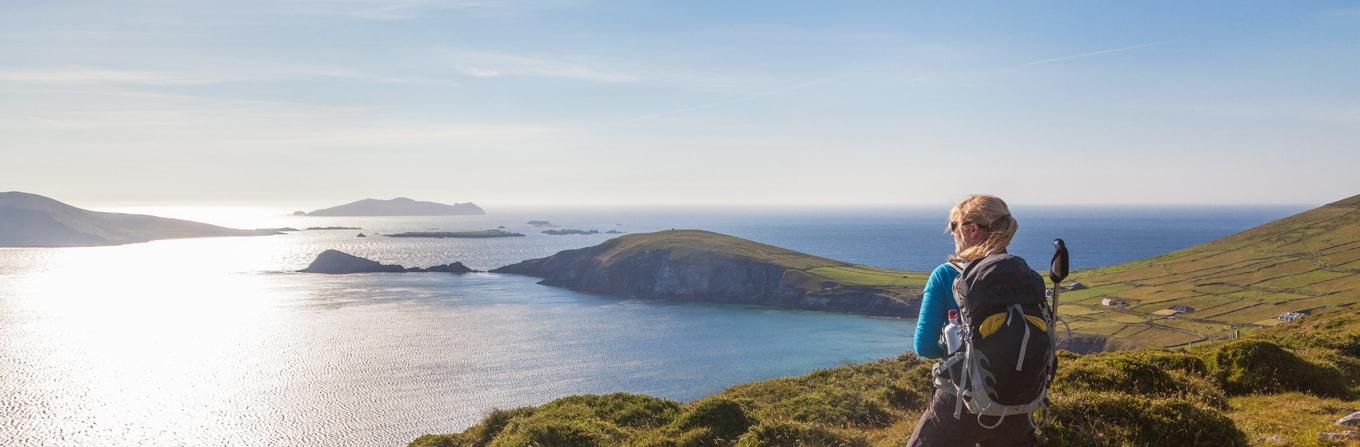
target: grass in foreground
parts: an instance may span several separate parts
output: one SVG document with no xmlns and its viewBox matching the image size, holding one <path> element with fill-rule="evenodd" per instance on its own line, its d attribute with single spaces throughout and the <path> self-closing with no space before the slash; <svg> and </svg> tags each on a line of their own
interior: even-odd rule
<svg viewBox="0 0 1360 447">
<path fill-rule="evenodd" d="M 1324 313 L 1309 321 L 1257 332 L 1243 339 L 1201 345 L 1190 349 L 1122 351 L 1081 356 L 1065 352 L 1052 391 L 1053 404 L 1048 421 L 1038 432 L 1043 445 L 1062 446 L 1167 445 L 1344 445 L 1319 439 L 1319 433 L 1342 431 L 1330 422 L 1360 408 L 1360 307 Z M 540 406 L 495 411 L 463 433 L 423 436 L 411 442 L 411 447 L 608 446 L 898 446 L 904 444 L 930 395 L 929 364 L 909 354 L 897 358 L 818 371 L 807 375 L 743 384 L 688 404 L 628 393 L 563 397 Z"/>
</svg>

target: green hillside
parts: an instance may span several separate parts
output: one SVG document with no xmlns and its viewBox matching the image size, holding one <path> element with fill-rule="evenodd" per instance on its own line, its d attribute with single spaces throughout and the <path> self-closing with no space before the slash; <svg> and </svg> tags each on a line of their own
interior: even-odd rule
<svg viewBox="0 0 1360 447">
<path fill-rule="evenodd" d="M 1360 307 L 1320 312 L 1307 320 L 1251 333 L 1243 339 L 1202 344 L 1191 349 L 1121 351 L 1079 356 L 1064 352 L 1051 395 L 1050 419 L 1037 432 L 1044 446 L 1178 445 L 1345 445 L 1322 439 L 1323 434 L 1344 431 L 1332 422 L 1360 407 Z M 930 394 L 929 364 L 907 353 L 897 358 L 824 370 L 801 376 L 745 384 L 687 403 L 628 393 L 568 396 L 534 407 L 492 411 L 484 420 L 460 433 L 422 436 L 409 444 L 413 447 L 659 446 L 900 446 L 910 434 Z"/>
<path fill-rule="evenodd" d="M 617 259 L 624 259 L 641 251 L 668 250 L 672 258 L 689 257 L 710 257 L 723 256 L 748 259 L 778 265 L 787 269 L 807 276 L 806 281 L 825 280 L 855 286 L 909 289 L 918 295 L 928 274 L 917 272 L 906 272 L 859 265 L 812 255 L 714 232 L 699 230 L 673 230 L 622 236 L 607 250 L 597 256 L 601 263 L 606 265 Z"/>
<path fill-rule="evenodd" d="M 1076 332 L 1106 336 L 1114 342 L 1147 347 L 1174 346 L 1230 337 L 1236 332 L 1277 325 L 1282 312 L 1311 313 L 1360 303 L 1360 196 L 1356 196 L 1238 233 L 1222 239 L 1153 258 L 1074 274 L 1070 279 L 1090 288 L 1063 293 L 1061 312 Z M 1172 317 L 1154 314 L 1176 306 L 1188 306 L 1194 310 Z M 1127 300 L 1127 307 L 1102 305 L 1104 298 Z"/>
<path fill-rule="evenodd" d="M 851 264 L 736 237 L 703 230 L 670 230 L 626 235 L 607 240 L 600 245 L 577 250 L 568 250 L 543 260 L 524 261 L 520 265 L 535 264 L 545 261 L 550 265 L 562 258 L 571 258 L 575 264 L 589 265 L 591 270 L 630 269 L 629 262 L 638 262 L 650 254 L 664 254 L 668 261 L 678 265 L 720 265 L 723 260 L 775 266 L 783 271 L 782 283 L 812 295 L 823 296 L 864 291 L 879 293 L 904 303 L 919 298 L 928 273 L 908 272 Z M 510 265 L 491 272 L 525 273 L 516 266 Z"/>
</svg>

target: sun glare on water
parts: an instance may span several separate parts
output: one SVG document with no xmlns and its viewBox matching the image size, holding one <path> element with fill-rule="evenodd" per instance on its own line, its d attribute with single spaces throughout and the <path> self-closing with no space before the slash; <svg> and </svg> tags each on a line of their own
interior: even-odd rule
<svg viewBox="0 0 1360 447">
<path fill-rule="evenodd" d="M 165 241 L 123 246 L 28 251 L 37 258 L 30 270 L 8 277 L 0 294 L 5 304 L 3 311 L 26 315 L 24 326 L 0 329 L 6 352 L 21 352 L 25 376 L 6 378 L 6 383 L 37 381 L 20 388 L 17 404 L 31 407 L 19 413 L 17 424 L 49 425 L 56 416 L 64 427 L 99 427 L 98 439 L 159 446 L 162 441 L 181 440 L 207 426 L 249 419 L 250 408 L 223 404 L 238 397 L 241 386 L 263 372 L 243 368 L 260 363 L 245 362 L 267 337 L 288 336 L 278 332 L 286 315 L 272 305 L 288 292 L 271 285 L 273 275 L 246 273 L 259 265 L 260 253 L 272 243 L 266 238 L 224 238 L 220 239 Z M 239 410 L 242 414 L 228 414 L 227 409 Z M 80 436 L 96 435 L 82 430 Z"/>
</svg>

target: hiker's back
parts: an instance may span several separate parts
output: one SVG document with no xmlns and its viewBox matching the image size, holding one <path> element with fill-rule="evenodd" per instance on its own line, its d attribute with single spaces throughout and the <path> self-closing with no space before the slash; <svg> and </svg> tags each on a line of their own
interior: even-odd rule
<svg viewBox="0 0 1360 447">
<path fill-rule="evenodd" d="M 1003 406 L 1015 406 L 1017 411 L 1034 410 L 1032 404 L 1041 404 L 1049 375 L 1054 346 L 1050 336 L 1050 318 L 1043 279 L 1020 257 L 1003 253 L 984 257 L 968 264 L 955 280 L 954 291 L 962 319 L 968 329 L 967 340 L 972 352 L 966 354 L 975 357 L 972 367 L 979 369 L 983 383 L 968 383 L 967 377 L 959 377 L 964 384 L 985 389 L 990 401 Z M 969 406 L 973 413 L 980 409 Z"/>
</svg>

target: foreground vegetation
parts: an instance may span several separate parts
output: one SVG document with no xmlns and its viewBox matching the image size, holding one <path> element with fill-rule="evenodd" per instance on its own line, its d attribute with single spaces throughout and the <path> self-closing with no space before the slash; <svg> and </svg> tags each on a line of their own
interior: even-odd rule
<svg viewBox="0 0 1360 447">
<path fill-rule="evenodd" d="M 1319 438 L 1321 433 L 1342 431 L 1333 421 L 1360 408 L 1360 308 L 1345 308 L 1319 314 L 1305 321 L 1255 332 L 1243 338 L 1174 350 L 1146 349 L 1079 356 L 1064 352 L 1052 392 L 1053 408 L 1038 433 L 1044 446 L 1167 445 L 1344 445 Z M 564 397 L 539 406 L 493 411 L 477 424 L 461 433 L 423 436 L 410 443 L 411 447 L 610 446 L 897 446 L 905 443 L 932 391 L 929 382 L 930 364 L 908 354 L 896 358 L 818 371 L 806 375 L 740 385 L 690 403 L 624 393 Z"/>
</svg>

